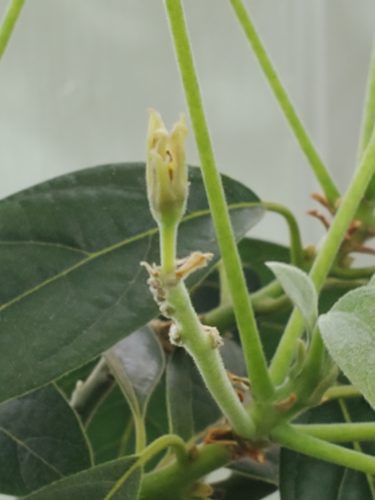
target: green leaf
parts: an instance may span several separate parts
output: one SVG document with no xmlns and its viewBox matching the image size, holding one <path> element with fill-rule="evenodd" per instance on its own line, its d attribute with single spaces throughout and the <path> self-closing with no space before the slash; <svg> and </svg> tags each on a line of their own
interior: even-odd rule
<svg viewBox="0 0 375 500">
<path fill-rule="evenodd" d="M 371 278 L 368 284 L 368 285 L 373 286 L 375 286 L 375 273 Z"/>
<path fill-rule="evenodd" d="M 4 403 L 0 407 L 0 492 L 15 495 L 24 495 L 52 482 L 87 468 L 91 465 L 91 457 L 88 443 L 77 417 L 61 393 L 53 386 L 48 386 L 33 392 L 23 397 Z"/>
<path fill-rule="evenodd" d="M 102 500 L 110 491 L 116 483 L 135 463 L 138 457 L 135 456 L 131 457 L 124 457 L 114 461 L 105 463 L 56 482 L 24 498 L 28 500 L 66 500 L 70 499 L 85 500 Z M 137 500 L 140 487 L 141 469 L 137 468 L 130 475 L 121 488 L 112 498 L 114 500 Z"/>
<path fill-rule="evenodd" d="M 222 500 L 259 500 L 264 498 L 277 488 L 273 485 L 260 481 L 252 480 L 239 474 L 233 474 L 228 480 L 214 484 L 215 493 L 217 492 Z"/>
<path fill-rule="evenodd" d="M 366 477 L 364 474 L 323 461 L 317 460 L 307 456 L 283 449 L 281 453 L 280 468 L 280 491 L 282 500 L 328 500 L 373 500 Z M 309 411 L 299 418 L 300 422 L 313 424 L 318 423 L 344 422 L 343 416 L 338 404 L 334 401 Z M 347 402 L 348 409 L 351 416 L 351 420 L 355 422 L 374 420 L 375 414 L 361 398 Z M 368 453 L 375 454 L 375 443 L 361 443 L 363 450 Z"/>
<path fill-rule="evenodd" d="M 102 463 L 119 457 L 125 455 L 134 453 L 135 448 L 134 427 L 131 410 L 128 403 L 119 387 L 115 386 L 98 407 L 89 422 L 87 428 L 87 433 L 93 449 L 95 458 L 95 463 Z M 164 434 L 168 433 L 168 421 L 166 409 L 165 392 L 165 380 L 162 379 L 153 393 L 147 406 L 146 412 L 145 423 L 147 434 L 147 442 L 149 443 Z"/>
<path fill-rule="evenodd" d="M 264 463 L 260 463 L 250 458 L 245 458 L 235 462 L 229 466 L 229 468 L 250 479 L 265 482 L 277 486 L 279 481 L 279 460 L 280 450 L 278 445 L 272 444 L 264 449 Z"/>
<path fill-rule="evenodd" d="M 125 395 L 134 414 L 143 417 L 150 397 L 161 377 L 165 367 L 165 357 L 155 333 L 149 327 L 144 326 L 121 341 L 105 353 L 105 358 L 119 385 Z"/>
<path fill-rule="evenodd" d="M 287 294 L 300 311 L 304 319 L 307 330 L 311 333 L 315 325 L 318 315 L 318 295 L 312 282 L 306 273 L 291 265 L 275 262 L 268 262 L 267 265 L 272 270 Z"/>
<path fill-rule="evenodd" d="M 352 291 L 341 298 L 327 314 L 320 316 L 319 321 L 319 327 L 325 344 L 331 356 L 351 382 L 360 390 L 371 405 L 375 408 L 375 387 L 374 383 L 375 375 L 375 286 L 365 286 Z"/>
<path fill-rule="evenodd" d="M 219 418 L 221 414 L 219 409 L 207 390 L 201 377 L 190 356 L 181 348 L 177 348 L 172 355 L 167 364 L 166 377 L 168 415 L 170 427 L 170 432 L 180 435 L 184 440 L 188 440 L 192 437 L 205 429 Z M 234 341 L 224 338 L 224 345 L 221 349 L 226 368 L 230 371 L 240 376 L 244 376 L 246 372 L 241 350 Z"/>
<path fill-rule="evenodd" d="M 11 398 L 44 384 L 84 364 L 150 320 L 158 312 L 146 284 L 147 275 L 139 265 L 140 260 L 158 261 L 158 239 L 155 224 L 150 214 L 146 197 L 143 164 L 119 164 L 93 168 L 63 176 L 19 193 L 0 202 L 0 265 L 3 271 L 0 287 L 0 318 L 1 326 L 0 349 L 4 358 L 0 375 L 0 401 Z M 208 210 L 199 168 L 190 170 L 190 195 L 187 214 L 181 226 L 179 242 L 179 256 L 185 256 L 194 250 L 211 251 L 217 253 L 214 232 Z M 245 204 L 259 200 L 250 190 L 227 177 L 223 177 L 236 237 L 240 238 L 261 218 L 263 210 Z M 203 276 L 198 274 L 192 278 L 198 280 Z"/>
</svg>

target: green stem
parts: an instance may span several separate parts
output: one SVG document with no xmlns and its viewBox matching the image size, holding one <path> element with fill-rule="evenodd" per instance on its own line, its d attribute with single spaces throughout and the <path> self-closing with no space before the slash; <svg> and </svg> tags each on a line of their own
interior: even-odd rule
<svg viewBox="0 0 375 500">
<path fill-rule="evenodd" d="M 347 279 L 352 280 L 364 278 L 370 278 L 375 272 L 375 266 L 371 267 L 357 268 L 347 268 L 333 267 L 330 273 L 330 277 L 331 276 L 343 279 Z"/>
<path fill-rule="evenodd" d="M 261 206 L 263 207 L 268 211 L 277 213 L 282 216 L 285 220 L 288 226 L 290 239 L 290 245 L 291 263 L 298 267 L 302 267 L 304 259 L 304 254 L 302 242 L 299 227 L 297 222 L 292 212 L 286 207 L 280 204 L 275 203 L 271 202 L 266 202 L 262 201 Z"/>
<path fill-rule="evenodd" d="M 332 400 L 342 398 L 348 398 L 361 397 L 362 395 L 358 389 L 353 386 L 349 385 L 344 385 L 340 386 L 334 386 L 328 389 L 325 393 L 323 397 L 323 401 Z"/>
<path fill-rule="evenodd" d="M 345 401 L 343 399 L 339 399 L 339 404 L 345 420 L 347 423 L 351 423 L 351 417 L 347 406 Z M 366 477 L 373 500 L 375 497 L 375 488 L 373 478 L 371 474 L 366 474 Z M 353 441 L 353 448 L 357 451 L 363 453 L 362 448 L 360 444 L 356 438 L 354 438 Z"/>
<path fill-rule="evenodd" d="M 223 188 L 220 176 L 217 170 L 213 150 L 203 109 L 203 105 L 189 41 L 181 0 L 166 0 L 166 7 L 179 66 L 202 167 L 203 177 L 221 255 L 228 279 L 231 294 L 249 377 L 252 383 L 254 397 L 258 399 L 269 398 L 273 393 L 273 387 L 268 373 L 266 361 L 250 301 L 248 297 L 247 288 L 236 243 L 231 225 Z"/>
<path fill-rule="evenodd" d="M 314 437 L 332 442 L 343 443 L 355 441 L 371 441 L 375 440 L 375 423 L 371 422 L 372 423 L 346 423 L 340 424 L 336 423 L 328 424 L 297 424 L 293 425 L 294 429 L 305 433 Z"/>
<path fill-rule="evenodd" d="M 243 4 L 242 0 L 231 0 L 232 6 L 250 44 L 255 54 L 269 84 L 301 148 L 305 154 L 320 185 L 323 190 L 330 205 L 333 207 L 340 194 L 336 186 L 327 169 L 316 150 L 292 104 L 286 92 L 258 35 L 247 11 Z"/>
<path fill-rule="evenodd" d="M 143 500 L 178 500 L 185 497 L 183 495 L 193 483 L 210 472 L 219 468 L 231 461 L 231 455 L 230 451 L 227 447 L 215 444 L 202 447 L 197 450 L 197 455 L 188 462 L 184 464 L 176 462 L 164 468 L 148 474 L 143 479 L 140 497 Z"/>
<path fill-rule="evenodd" d="M 294 451 L 319 459 L 366 473 L 375 474 L 375 457 L 371 456 L 324 441 L 317 438 L 306 433 L 296 430 L 294 426 L 284 425 L 274 428 L 271 432 L 271 437 L 282 445 Z"/>
<path fill-rule="evenodd" d="M 178 226 L 177 224 L 159 224 L 160 244 L 160 252 L 161 264 L 164 273 L 168 274 L 174 271 L 175 268 L 176 256 L 177 234 Z"/>
<path fill-rule="evenodd" d="M 147 442 L 145 423 L 143 416 L 141 414 L 133 412 L 133 416 L 135 435 L 135 454 L 139 454 L 145 449 Z"/>
<path fill-rule="evenodd" d="M 309 275 L 319 293 L 331 268 L 344 237 L 347 229 L 355 214 L 370 181 L 375 171 L 375 134 L 373 134 L 370 142 L 355 172 L 351 183 L 341 203 L 323 244 L 316 257 Z M 303 329 L 303 322 L 299 311 L 295 308 L 288 323 L 285 331 L 274 356 L 271 366 L 271 372 L 272 378 L 275 384 L 281 384 L 287 374 L 295 349 L 295 344 Z M 320 336 L 319 331 L 315 335 Z"/>
<path fill-rule="evenodd" d="M 179 341 L 191 355 L 209 391 L 237 434 L 243 437 L 251 438 L 254 434 L 254 424 L 238 397 L 231 384 L 223 364 L 217 345 L 217 331 L 211 332 L 202 325 L 192 305 L 185 283 L 181 282 L 175 286 L 167 289 L 167 304 L 174 309 L 173 317 L 178 327 Z"/>
<path fill-rule="evenodd" d="M 0 30 L 0 58 L 1 58 L 6 48 L 8 43 L 25 1 L 26 0 L 12 0 L 9 5 L 6 12 L 1 25 Z"/>
<path fill-rule="evenodd" d="M 175 452 L 178 463 L 184 465 L 188 462 L 189 458 L 188 452 L 184 442 L 178 435 L 167 434 L 155 440 L 147 447 L 143 451 L 139 458 L 125 473 L 115 484 L 103 500 L 111 500 L 121 488 L 127 480 L 136 469 L 141 467 L 156 455 L 166 448 L 171 447 Z"/>
</svg>

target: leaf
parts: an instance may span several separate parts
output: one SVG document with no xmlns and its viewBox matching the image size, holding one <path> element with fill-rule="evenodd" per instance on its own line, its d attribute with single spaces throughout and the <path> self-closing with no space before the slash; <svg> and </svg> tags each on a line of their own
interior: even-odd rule
<svg viewBox="0 0 375 500">
<path fill-rule="evenodd" d="M 74 473 L 87 468 L 91 465 L 91 457 L 88 442 L 80 425 L 77 417 L 60 392 L 52 385 L 33 392 L 21 398 L 0 405 L 0 492 L 15 495 L 24 495 L 47 484 Z"/>
<path fill-rule="evenodd" d="M 134 413 L 142 417 L 144 416 L 149 399 L 152 393 L 159 381 L 165 368 L 165 357 L 155 333 L 148 326 L 144 326 L 121 341 L 105 353 L 105 358 L 119 385 L 126 397 Z"/>
<path fill-rule="evenodd" d="M 217 483 L 213 485 L 216 493 L 220 494 L 220 498 L 224 500 L 259 500 L 264 498 L 277 488 L 273 485 L 260 481 L 252 480 L 239 474 L 233 474 L 228 480 Z"/>
<path fill-rule="evenodd" d="M 341 298 L 327 314 L 320 316 L 319 321 L 319 327 L 325 344 L 331 356 L 351 382 L 360 390 L 371 405 L 375 408 L 375 387 L 374 383 L 375 375 L 375 286 L 365 286 L 352 291 Z"/>
<path fill-rule="evenodd" d="M 373 500 L 365 475 L 324 461 L 317 460 L 307 456 L 283 449 L 281 453 L 280 468 L 280 491 L 282 500 L 321 500 Z M 310 423 L 324 423 L 343 422 L 342 413 L 337 402 L 330 402 L 309 411 L 299 418 L 299 422 Z M 346 402 L 353 422 L 374 420 L 375 414 L 361 398 Z M 375 443 L 361 443 L 362 449 L 368 453 L 375 454 Z"/>
<path fill-rule="evenodd" d="M 291 265 L 274 262 L 268 262 L 267 265 L 272 270 L 287 294 L 300 311 L 304 319 L 307 330 L 311 333 L 314 328 L 318 315 L 318 296 L 314 286 L 308 275 L 299 269 Z"/>
<path fill-rule="evenodd" d="M 374 274 L 369 281 L 368 285 L 373 286 L 375 286 L 375 274 Z"/>
<path fill-rule="evenodd" d="M 232 470 L 245 476 L 250 479 L 265 482 L 277 486 L 279 481 L 279 459 L 280 451 L 279 446 L 272 444 L 264 449 L 265 459 L 263 464 L 249 458 L 242 459 L 233 463 L 228 467 Z"/>
<path fill-rule="evenodd" d="M 0 202 L 0 265 L 3 271 L 0 289 L 0 350 L 4 356 L 0 376 L 0 401 L 11 398 L 44 384 L 84 364 L 150 320 L 157 312 L 146 283 L 147 276 L 139 265 L 140 260 L 158 261 L 158 240 L 155 224 L 149 212 L 145 191 L 144 164 L 120 164 L 92 168 L 58 178 L 19 193 Z M 179 241 L 179 255 L 184 256 L 193 250 L 212 251 L 217 254 L 214 231 L 207 210 L 207 205 L 199 168 L 190 170 L 190 195 L 187 214 L 181 226 Z M 223 177 L 236 237 L 240 238 L 261 218 L 263 210 L 245 204 L 259 200 L 250 190 L 227 177 Z M 203 276 L 198 274 L 192 278 L 198 280 Z"/>
<path fill-rule="evenodd" d="M 167 364 L 166 377 L 167 403 L 170 432 L 180 435 L 184 440 L 188 440 L 193 436 L 204 430 L 211 424 L 220 418 L 221 414 L 219 409 L 207 390 L 201 377 L 190 356 L 182 348 L 177 348 L 172 355 Z M 221 349 L 226 368 L 241 377 L 246 373 L 241 350 L 237 344 L 229 339 L 224 339 L 224 345 Z"/>
<path fill-rule="evenodd" d="M 129 405 L 120 389 L 117 385 L 106 397 L 98 407 L 89 422 L 87 429 L 87 433 L 93 449 L 95 458 L 95 463 L 102 463 L 119 457 L 125 455 L 134 453 L 135 448 L 134 429 L 132 414 Z M 165 380 L 162 379 L 159 383 L 152 395 L 146 409 L 145 425 L 147 432 L 148 443 L 151 442 L 162 435 L 168 433 L 168 422 L 166 410 L 165 393 Z"/>
<path fill-rule="evenodd" d="M 101 500 L 105 497 L 120 478 L 135 464 L 137 457 L 124 457 L 114 461 L 105 463 L 56 482 L 24 498 L 27 500 L 66 500 L 70 499 L 89 500 Z M 114 500 L 133 500 L 137 499 L 140 486 L 141 469 L 137 468 L 130 475 L 128 479 L 123 486 L 112 498 Z"/>
</svg>

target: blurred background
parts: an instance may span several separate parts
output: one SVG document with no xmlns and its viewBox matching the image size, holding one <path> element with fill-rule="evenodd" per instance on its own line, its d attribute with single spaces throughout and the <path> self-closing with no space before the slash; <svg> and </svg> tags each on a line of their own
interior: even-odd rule
<svg viewBox="0 0 375 500">
<path fill-rule="evenodd" d="M 95 164 L 143 159 L 148 107 L 159 109 L 169 126 L 186 109 L 172 48 L 162 0 L 39 0 L 27 2 L 0 66 L 0 195 L 5 196 L 54 176 Z M 315 205 L 308 195 L 317 189 L 317 185 L 237 23 L 228 0 L 185 0 L 186 13 L 218 164 L 222 171 L 247 184 L 263 199 L 286 204 L 295 212 L 303 229 L 305 244 L 313 242 L 325 234 L 319 222 L 306 216 L 305 211 Z M 351 0 L 247 0 L 247 4 L 261 36 L 286 87 L 317 147 L 341 189 L 346 187 L 354 168 L 375 16 L 375 3 L 370 0 L 355 2 Z M 252 234 L 280 242 L 287 242 L 287 233 L 283 222 L 277 215 L 268 215 Z M 189 163 L 198 164 L 192 132 L 188 141 Z M 0 0 L 1 14 L 8 2 Z"/>
<path fill-rule="evenodd" d="M 148 107 L 159 109 L 169 126 L 186 109 L 172 48 L 162 0 L 39 0 L 27 2 L 0 66 L 0 195 L 5 196 L 49 178 L 92 165 L 144 159 Z M 236 21 L 228 0 L 185 0 L 186 12 L 218 164 L 222 171 L 247 184 L 263 199 L 286 204 L 298 217 L 306 244 L 319 240 L 325 234 L 319 223 L 304 214 L 314 204 L 308 194 L 317 189 L 317 185 Z M 371 0 L 247 0 L 247 4 L 272 59 L 313 140 L 341 189 L 347 186 L 355 165 L 367 73 L 375 21 L 375 3 Z M 251 234 L 281 242 L 287 242 L 286 227 L 277 216 L 268 215 Z M 191 133 L 188 142 L 189 163 L 197 164 L 199 160 Z M 0 15 L 4 12 L 7 1 L 0 0 Z"/>
</svg>

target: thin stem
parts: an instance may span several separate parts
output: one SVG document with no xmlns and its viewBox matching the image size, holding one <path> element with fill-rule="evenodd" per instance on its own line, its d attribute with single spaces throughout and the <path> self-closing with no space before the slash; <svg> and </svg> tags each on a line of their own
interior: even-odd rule
<svg viewBox="0 0 375 500">
<path fill-rule="evenodd" d="M 339 404 L 345 420 L 347 423 L 351 423 L 351 417 L 346 403 L 343 399 L 339 399 Z M 366 477 L 373 500 L 375 497 L 375 488 L 373 478 L 371 474 L 366 474 Z M 360 444 L 354 437 L 353 442 L 353 448 L 357 451 L 363 453 L 362 448 Z"/>
<path fill-rule="evenodd" d="M 286 207 L 280 204 L 271 202 L 264 202 L 264 201 L 260 204 L 268 211 L 277 213 L 284 218 L 288 226 L 290 239 L 290 245 L 291 263 L 298 267 L 302 267 L 304 256 L 303 247 L 299 227 L 296 219 L 291 211 Z"/>
<path fill-rule="evenodd" d="M 253 392 L 255 399 L 262 399 L 270 397 L 273 393 L 273 387 L 268 373 L 266 361 L 250 301 L 248 297 L 247 288 L 236 243 L 232 229 L 221 179 L 217 169 L 203 107 L 197 76 L 195 69 L 182 7 L 181 0 L 166 0 L 166 7 L 179 66 L 197 145 L 201 162 L 203 177 L 221 255 L 228 279 L 231 294 L 249 377 L 252 383 Z"/>
<path fill-rule="evenodd" d="M 202 447 L 197 449 L 197 454 L 188 462 L 184 464 L 176 462 L 161 469 L 159 469 L 148 474 L 143 478 L 140 496 L 143 500 L 180 500 L 180 498 L 186 498 L 184 494 L 192 484 L 207 474 L 225 465 L 231 461 L 231 453 L 229 448 L 222 445 L 215 444 Z"/>
<path fill-rule="evenodd" d="M 12 0 L 9 4 L 1 25 L 0 30 L 0 58 L 1 58 L 6 48 L 20 14 L 22 8 L 24 4 L 25 0 Z"/>
<path fill-rule="evenodd" d="M 189 457 L 188 452 L 184 442 L 179 436 L 171 434 L 167 434 L 155 440 L 147 447 L 143 451 L 139 458 L 124 474 L 115 484 L 103 500 L 110 500 L 121 488 L 135 470 L 141 467 L 153 457 L 166 448 L 170 447 L 174 450 L 177 459 L 179 463 L 184 464 L 188 463 Z"/>
<path fill-rule="evenodd" d="M 355 214 L 370 181 L 375 171 L 375 134 L 373 134 L 370 142 L 355 172 L 351 183 L 341 203 L 323 244 L 316 257 L 309 275 L 319 293 L 331 268 L 349 225 Z M 285 331 L 274 356 L 271 366 L 271 372 L 272 378 L 275 384 L 280 384 L 287 374 L 294 353 L 296 340 L 300 335 L 303 330 L 303 322 L 299 311 L 295 309 L 288 323 Z M 319 331 L 315 335 L 320 336 Z"/>
<path fill-rule="evenodd" d="M 159 224 L 160 242 L 160 251 L 161 263 L 164 273 L 168 274 L 175 269 L 176 255 L 177 234 L 178 226 L 177 224 Z"/>
<path fill-rule="evenodd" d="M 271 437 L 282 445 L 290 449 L 309 456 L 322 460 L 363 472 L 375 474 L 375 457 L 371 456 L 324 441 L 300 431 L 289 425 L 275 427 L 271 432 Z"/>
<path fill-rule="evenodd" d="M 375 272 L 375 265 L 370 267 L 356 268 L 347 268 L 333 267 L 330 273 L 331 276 L 343 279 L 353 279 L 370 278 Z"/>
<path fill-rule="evenodd" d="M 145 449 L 147 442 L 145 423 L 144 417 L 140 414 L 136 414 L 133 410 L 133 416 L 135 435 L 135 454 L 139 454 Z"/>
<path fill-rule="evenodd" d="M 318 181 L 327 198 L 329 204 L 333 207 L 340 194 L 334 182 L 314 146 L 294 108 L 286 92 L 258 35 L 247 11 L 243 4 L 242 0 L 231 0 L 231 3 L 237 17 L 254 52 L 269 84 L 301 148 L 305 154 Z"/>
<path fill-rule="evenodd" d="M 358 389 L 353 386 L 349 385 L 344 385 L 340 386 L 334 386 L 328 389 L 325 393 L 322 399 L 323 401 L 327 401 L 342 398 L 348 398 L 361 397 L 362 395 Z"/>
<path fill-rule="evenodd" d="M 243 437 L 251 438 L 254 434 L 254 425 L 246 410 L 240 401 L 230 382 L 222 361 L 218 348 L 220 340 L 218 332 L 205 328 L 201 323 L 194 309 L 184 283 L 181 282 L 167 290 L 167 304 L 174 309 L 173 318 L 178 326 L 179 341 L 191 355 L 209 391 L 213 396 L 216 402 L 236 433 Z"/>
<path fill-rule="evenodd" d="M 363 153 L 367 147 L 371 138 L 374 129 L 375 121 L 375 43 L 373 49 L 373 50 L 370 62 L 370 66 L 368 76 L 366 95 L 364 110 L 364 114 L 360 141 L 359 148 L 359 159 L 363 154 Z"/>
<path fill-rule="evenodd" d="M 340 424 L 336 423 L 328 424 L 297 424 L 293 425 L 294 429 L 305 433 L 314 437 L 332 442 L 343 443 L 355 441 L 371 441 L 375 440 L 375 423 L 371 422 L 372 423 L 344 423 Z"/>
</svg>

